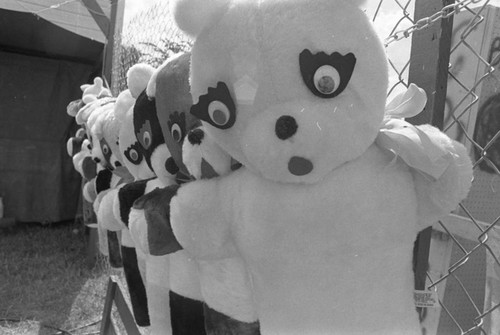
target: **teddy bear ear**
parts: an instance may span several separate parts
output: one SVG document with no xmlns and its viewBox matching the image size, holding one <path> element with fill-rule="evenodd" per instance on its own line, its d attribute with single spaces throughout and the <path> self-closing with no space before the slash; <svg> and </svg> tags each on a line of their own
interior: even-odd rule
<svg viewBox="0 0 500 335">
<path fill-rule="evenodd" d="M 155 98 L 156 96 L 156 85 L 158 76 L 161 71 L 170 63 L 181 57 L 184 53 L 180 52 L 176 54 L 175 54 L 167 59 L 166 61 L 157 68 L 156 68 L 149 81 L 146 89 L 146 93 L 149 98 Z"/>
<path fill-rule="evenodd" d="M 122 91 L 118 96 L 115 103 L 114 110 L 115 116 L 118 121 L 121 122 L 125 119 L 125 115 L 128 111 L 134 104 L 135 103 L 135 99 L 130 92 L 131 91 L 127 89 L 127 90 Z"/>
<path fill-rule="evenodd" d="M 156 96 L 156 82 L 158 74 L 168 62 L 168 60 L 165 62 L 157 68 L 155 70 L 151 76 L 147 85 L 146 89 L 146 93 L 149 98 L 155 98 Z"/>
<path fill-rule="evenodd" d="M 136 64 L 129 69 L 127 73 L 127 85 L 130 92 L 135 99 L 145 90 L 147 86 L 149 81 L 155 70 L 153 67 L 147 64 L 142 63 L 140 64 Z"/>
<path fill-rule="evenodd" d="M 84 84 L 80 86 L 81 91 L 83 92 L 88 88 L 93 85 L 90 84 Z"/>
<path fill-rule="evenodd" d="M 231 0 L 174 0 L 172 3 L 172 12 L 177 25 L 180 29 L 190 36 L 195 37 L 204 29 L 217 20 L 227 9 Z"/>
<path fill-rule="evenodd" d="M 85 130 L 86 129 L 80 128 L 76 131 L 75 136 L 77 138 L 83 138 L 81 139 L 85 138 L 86 133 Z"/>
</svg>

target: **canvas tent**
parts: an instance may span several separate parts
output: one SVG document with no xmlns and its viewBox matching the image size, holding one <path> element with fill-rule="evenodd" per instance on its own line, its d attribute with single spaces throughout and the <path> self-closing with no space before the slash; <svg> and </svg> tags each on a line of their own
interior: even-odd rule
<svg viewBox="0 0 500 335">
<path fill-rule="evenodd" d="M 102 0 L 43 0 L 1 0 L 0 5 L 0 191 L 5 207 L 4 216 L 27 222 L 56 222 L 72 219 L 75 215 L 80 197 L 80 178 L 73 168 L 71 160 L 66 151 L 66 141 L 74 133 L 76 126 L 73 119 L 66 114 L 66 106 L 70 101 L 81 97 L 80 84 L 89 82 L 102 71 L 106 47 L 106 36 L 101 28 L 98 18 L 110 20 L 110 1 Z"/>
</svg>

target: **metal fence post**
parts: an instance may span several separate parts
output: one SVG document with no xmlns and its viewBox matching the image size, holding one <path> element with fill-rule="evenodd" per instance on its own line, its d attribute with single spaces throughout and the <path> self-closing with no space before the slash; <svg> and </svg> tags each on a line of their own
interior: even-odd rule
<svg viewBox="0 0 500 335">
<path fill-rule="evenodd" d="M 105 49 L 105 57 L 103 67 L 103 75 L 106 79 L 110 87 L 112 87 L 112 76 L 113 64 L 115 45 L 115 40 L 116 36 L 120 36 L 122 32 L 124 10 L 124 6 L 125 0 L 110 0 L 111 6 L 110 20 L 111 24 L 107 36 L 107 41 Z"/>
<path fill-rule="evenodd" d="M 451 16 L 424 29 L 413 33 L 412 38 L 411 61 L 409 71 L 409 82 L 416 84 L 425 90 L 428 96 L 427 104 L 423 112 L 407 121 L 415 124 L 429 123 L 441 129 L 443 128 L 444 111 L 447 89 L 448 70 L 450 57 L 450 52 L 453 23 L 453 14 Z M 415 243 L 414 256 L 415 290 L 425 290 L 426 277 L 432 228 L 428 227 L 419 234 Z M 454 0 L 415 0 L 415 6 L 414 21 L 428 17 L 440 11 L 445 6 L 454 3 Z M 426 312 L 420 308 L 421 317 Z M 429 221 L 429 225 L 434 223 Z"/>
</svg>

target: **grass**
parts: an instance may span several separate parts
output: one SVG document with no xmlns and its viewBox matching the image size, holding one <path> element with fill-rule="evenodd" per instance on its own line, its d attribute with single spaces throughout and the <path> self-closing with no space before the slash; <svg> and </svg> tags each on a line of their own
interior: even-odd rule
<svg viewBox="0 0 500 335">
<path fill-rule="evenodd" d="M 111 269 L 104 258 L 100 257 L 90 263 L 86 255 L 86 236 L 82 225 L 74 223 L 44 226 L 20 224 L 9 230 L 0 230 L 0 335 L 33 334 L 43 335 L 54 334 L 98 334 L 109 275 L 117 276 L 120 282 L 123 278 L 119 270 Z M 125 295 L 127 290 L 122 289 Z"/>
</svg>

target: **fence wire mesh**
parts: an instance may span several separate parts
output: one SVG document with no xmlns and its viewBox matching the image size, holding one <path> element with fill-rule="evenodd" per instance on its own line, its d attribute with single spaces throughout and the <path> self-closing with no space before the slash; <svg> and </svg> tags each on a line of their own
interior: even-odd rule
<svg viewBox="0 0 500 335">
<path fill-rule="evenodd" d="M 444 129 L 450 136 L 466 145 L 474 162 L 474 180 L 469 196 L 452 215 L 433 226 L 426 283 L 428 290 L 436 293 L 439 302 L 432 308 L 424 308 L 421 314 L 421 322 L 425 334 L 479 334 L 500 335 L 500 201 L 500 78 L 497 69 L 500 65 L 500 9 L 489 0 L 379 0 L 366 2 L 366 13 L 373 21 L 378 32 L 385 42 L 390 68 L 390 88 L 388 95 L 396 94 L 408 86 L 409 69 L 412 62 L 411 40 L 414 33 L 440 23 L 442 19 L 454 18 L 444 116 Z M 126 87 L 126 71 L 135 63 L 144 62 L 156 67 L 175 52 L 189 50 L 193 43 L 176 28 L 171 18 L 168 1 L 159 1 L 135 17 L 124 27 L 122 35 L 115 38 L 112 78 L 112 90 L 116 94 Z M 425 6 L 431 3 L 443 3 L 433 15 L 414 20 L 415 6 Z"/>
<path fill-rule="evenodd" d="M 192 41 L 178 29 L 173 22 L 170 10 L 169 2 L 160 0 L 131 19 L 123 28 L 122 34 L 114 38 L 113 66 L 112 75 L 112 91 L 115 95 L 126 88 L 126 73 L 131 66 L 137 63 L 146 63 L 156 67 L 162 64 L 169 57 L 176 53 L 189 50 L 192 45 Z"/>
</svg>

